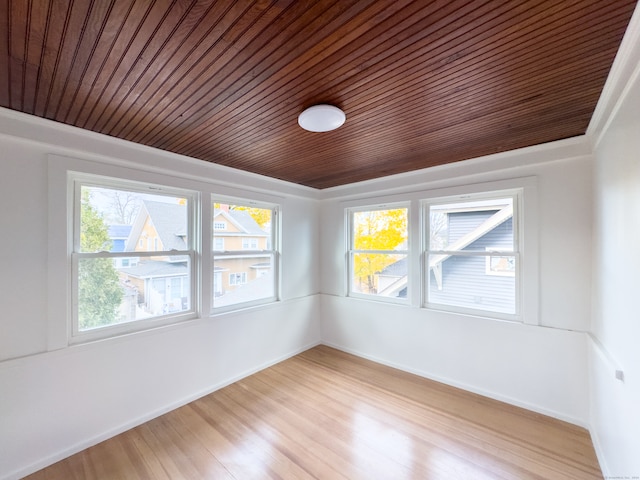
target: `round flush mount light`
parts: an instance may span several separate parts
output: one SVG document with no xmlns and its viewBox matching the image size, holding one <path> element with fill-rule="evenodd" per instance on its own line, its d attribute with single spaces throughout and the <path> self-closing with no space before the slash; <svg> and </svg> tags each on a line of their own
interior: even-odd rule
<svg viewBox="0 0 640 480">
<path fill-rule="evenodd" d="M 308 108 L 301 113 L 298 118 L 299 125 L 305 130 L 313 132 L 327 132 L 338 128 L 343 125 L 346 119 L 345 113 L 340 109 L 334 106 L 325 104 L 320 104 Z"/>
</svg>

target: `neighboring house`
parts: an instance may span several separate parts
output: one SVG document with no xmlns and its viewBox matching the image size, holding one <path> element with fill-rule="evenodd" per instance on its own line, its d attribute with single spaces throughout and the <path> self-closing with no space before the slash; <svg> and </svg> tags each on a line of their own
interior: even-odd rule
<svg viewBox="0 0 640 480">
<path fill-rule="evenodd" d="M 262 229 L 247 211 L 237 210 L 230 210 L 225 206 L 214 209 L 213 222 L 213 247 L 215 259 L 214 270 L 214 295 L 218 297 L 256 279 L 271 274 L 270 253 L 262 254 L 258 252 L 270 249 L 270 234 Z M 248 254 L 251 250 L 257 253 Z"/>
<path fill-rule="evenodd" d="M 112 246 L 111 251 L 116 252 L 124 252 L 126 247 L 126 243 L 132 228 L 131 225 L 113 224 L 108 226 L 108 234 L 112 242 Z M 126 267 L 130 266 L 130 258 L 116 258 L 114 264 L 116 268 Z"/>
<path fill-rule="evenodd" d="M 113 225 L 108 225 L 108 234 L 112 242 L 112 247 L 111 251 L 116 252 L 121 252 L 125 251 L 126 243 L 132 228 L 132 225 L 111 224 Z"/>
<path fill-rule="evenodd" d="M 406 257 L 389 265 L 377 274 L 377 295 L 401 298 L 406 298 L 407 292 L 407 276 L 408 272 L 407 261 Z"/>
<path fill-rule="evenodd" d="M 430 287 L 429 298 L 431 302 L 470 308 L 474 308 L 480 303 L 494 311 L 510 312 L 515 298 L 514 266 L 512 257 L 496 255 L 477 257 L 469 256 L 445 255 L 431 255 L 429 262 Z M 513 211 L 511 205 L 506 205 L 501 208 L 494 205 L 490 208 L 465 211 L 442 211 L 444 227 L 441 240 L 447 251 L 492 251 L 511 250 L 513 246 Z M 387 267 L 378 273 L 378 294 L 393 297 L 406 297 L 407 273 L 407 259 L 403 258 Z"/>
<path fill-rule="evenodd" d="M 190 309 L 190 278 L 187 257 L 167 254 L 170 250 L 187 251 L 187 223 L 186 205 L 144 200 L 133 224 L 123 251 L 164 252 L 160 255 L 151 257 L 131 257 L 129 265 L 118 265 L 124 287 L 137 291 L 137 306 L 145 312 L 137 312 L 137 319 L 143 314 L 158 315 Z M 214 291 L 216 296 L 220 296 L 271 272 L 271 265 L 268 254 L 242 252 L 268 249 L 269 234 L 263 231 L 247 211 L 214 209 L 214 234 L 213 245 L 214 253 L 224 252 L 224 256 L 215 258 L 214 273 Z"/>
<path fill-rule="evenodd" d="M 131 257 L 129 266 L 119 269 L 122 278 L 125 284 L 137 291 L 137 305 L 144 311 L 137 314 L 137 319 L 144 313 L 155 315 L 186 310 L 190 307 L 189 302 L 190 283 L 188 262 L 186 257 L 165 254 L 152 257 Z M 187 250 L 186 238 L 187 221 L 186 206 L 148 200 L 144 200 L 133 223 L 129 237 L 125 246 L 125 251 L 136 252 L 145 252 L 179 250 Z"/>
<path fill-rule="evenodd" d="M 123 298 L 118 311 L 119 322 L 129 321 L 140 317 L 136 317 L 136 310 L 138 293 L 136 288 L 122 275 L 120 275 L 120 285 L 123 291 Z M 124 252 L 126 248 L 126 244 L 132 228 L 132 225 L 113 224 L 108 226 L 108 234 L 112 243 L 111 251 L 116 252 Z M 137 259 L 125 258 L 120 257 L 114 259 L 114 267 L 118 270 L 134 265 Z"/>
</svg>

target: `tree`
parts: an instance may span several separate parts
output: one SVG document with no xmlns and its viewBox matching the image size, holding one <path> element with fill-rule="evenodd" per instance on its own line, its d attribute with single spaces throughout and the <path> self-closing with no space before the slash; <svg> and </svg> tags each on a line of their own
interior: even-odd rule
<svg viewBox="0 0 640 480">
<path fill-rule="evenodd" d="M 122 300 L 122 289 L 119 283 L 118 275 L 111 258 L 86 258 L 79 261 L 78 284 L 78 321 L 80 330 L 115 323 L 118 308 Z M 108 228 L 99 212 L 91 205 L 90 200 L 89 190 L 83 188 L 81 202 L 81 215 L 80 246 L 82 252 L 95 252 L 111 249 L 111 241 L 108 234 Z"/>
<path fill-rule="evenodd" d="M 101 192 L 109 201 L 109 213 L 110 220 L 114 223 L 125 225 L 130 225 L 137 214 L 140 207 L 140 196 L 136 193 L 110 189 L 101 191 Z"/>
<path fill-rule="evenodd" d="M 364 211 L 354 213 L 354 250 L 374 250 L 393 251 L 407 241 L 407 208 L 398 209 Z M 376 275 L 386 267 L 398 261 L 402 256 L 383 253 L 359 253 L 354 256 L 353 262 L 354 268 L 354 275 L 358 280 L 361 286 L 361 290 L 370 293 L 376 293 L 377 289 L 376 280 Z"/>
<path fill-rule="evenodd" d="M 254 219 L 261 229 L 266 230 L 270 227 L 271 223 L 271 209 L 241 206 L 233 206 L 232 210 L 247 211 L 252 218 Z"/>
</svg>

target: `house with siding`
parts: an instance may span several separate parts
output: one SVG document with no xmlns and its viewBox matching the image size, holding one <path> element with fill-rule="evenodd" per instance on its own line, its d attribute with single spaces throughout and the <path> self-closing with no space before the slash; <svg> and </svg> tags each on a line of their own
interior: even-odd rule
<svg viewBox="0 0 640 480">
<path fill-rule="evenodd" d="M 124 251 L 139 252 L 162 252 L 159 256 L 145 257 L 132 257 L 127 265 L 118 268 L 123 284 L 137 290 L 137 305 L 146 312 L 155 315 L 182 311 L 190 309 L 188 293 L 190 286 L 188 257 L 181 255 L 171 255 L 166 252 L 187 250 L 187 213 L 185 205 L 146 200 L 142 200 L 141 207 L 133 223 Z M 214 293 L 218 298 L 256 279 L 269 274 L 271 267 L 267 254 L 259 253 L 267 248 L 269 236 L 246 211 L 230 210 L 228 206 L 222 206 L 213 213 L 214 232 L 213 245 L 214 252 L 238 251 L 238 255 L 229 255 L 215 260 L 214 273 Z M 256 252 L 247 257 L 246 251 Z"/>
<path fill-rule="evenodd" d="M 515 302 L 514 256 L 500 255 L 500 252 L 513 250 L 514 241 L 513 228 L 513 205 L 507 201 L 504 204 L 474 205 L 464 208 L 451 209 L 446 206 L 432 210 L 438 218 L 439 229 L 431 234 L 432 244 L 437 243 L 437 250 L 452 252 L 490 252 L 490 255 L 472 256 L 447 254 L 443 253 L 429 256 L 429 303 L 452 305 L 464 308 L 475 308 L 481 305 L 483 308 L 502 313 L 512 313 Z M 407 257 L 389 265 L 377 274 L 378 294 L 391 297 L 403 298 L 407 297 Z"/>
</svg>

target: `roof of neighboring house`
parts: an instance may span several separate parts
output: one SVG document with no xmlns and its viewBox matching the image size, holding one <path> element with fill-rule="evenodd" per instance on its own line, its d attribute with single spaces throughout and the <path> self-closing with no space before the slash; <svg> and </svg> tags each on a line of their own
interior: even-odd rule
<svg viewBox="0 0 640 480">
<path fill-rule="evenodd" d="M 247 211 L 241 210 L 230 210 L 214 209 L 214 218 L 220 215 L 227 217 L 231 221 L 244 233 L 255 236 L 264 236 L 268 234 L 262 229 L 254 219 Z"/>
<path fill-rule="evenodd" d="M 111 239 L 124 239 L 128 238 L 130 231 L 131 233 L 132 225 L 127 225 L 113 224 L 108 226 L 108 234 Z"/>
<path fill-rule="evenodd" d="M 122 270 L 122 272 L 130 276 L 140 278 L 152 278 L 159 277 L 180 276 L 188 274 L 188 268 L 186 262 L 182 263 L 174 263 L 161 261 L 149 260 L 149 261 L 140 262 L 136 266 L 128 267 Z"/>
<path fill-rule="evenodd" d="M 397 276 L 399 277 L 407 275 L 408 271 L 407 266 L 407 258 L 405 257 L 389 265 L 379 272 L 379 275 L 388 276 Z"/>
<path fill-rule="evenodd" d="M 187 250 L 185 239 L 187 228 L 187 213 L 185 205 L 143 200 L 143 206 L 148 213 L 152 223 L 162 243 L 164 250 Z"/>
<path fill-rule="evenodd" d="M 214 298 L 214 307 L 219 307 L 246 302 L 262 298 L 267 298 L 274 295 L 273 284 L 273 277 L 271 273 L 257 278 L 244 285 L 241 285 L 234 289 L 226 292 L 221 296 Z"/>
<path fill-rule="evenodd" d="M 185 205 L 162 202 L 143 200 L 142 205 L 134 222 L 126 247 L 126 251 L 134 251 L 146 219 L 147 214 L 163 245 L 163 250 L 187 250 L 185 239 L 187 230 L 187 213 Z M 268 236 L 247 211 L 237 210 L 226 211 L 217 209 L 214 212 L 214 217 L 222 215 L 237 226 L 241 232 L 234 235 Z"/>
<path fill-rule="evenodd" d="M 513 206 L 509 204 L 500 209 L 474 229 L 463 236 L 450 245 L 446 247 L 448 251 L 460 251 L 509 219 L 513 217 Z M 451 256 L 444 254 L 430 256 L 429 268 L 435 268 Z"/>
</svg>

